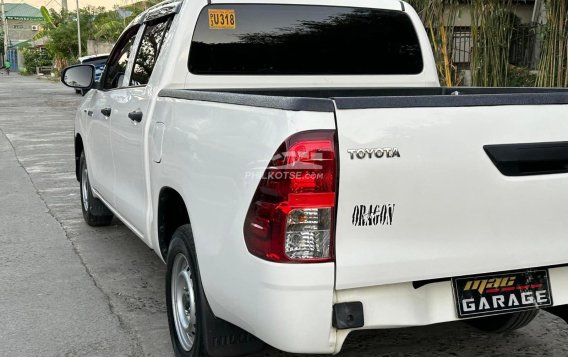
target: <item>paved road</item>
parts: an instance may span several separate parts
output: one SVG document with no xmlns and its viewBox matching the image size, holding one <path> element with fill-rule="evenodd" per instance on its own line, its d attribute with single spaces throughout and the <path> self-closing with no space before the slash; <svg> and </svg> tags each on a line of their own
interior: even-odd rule
<svg viewBox="0 0 568 357">
<path fill-rule="evenodd" d="M 0 75 L 0 245 L 0 356 L 144 356 L 171 356 L 171 351 L 164 302 L 164 265 L 151 251 L 119 222 L 109 227 L 93 229 L 83 223 L 79 202 L 78 185 L 74 176 L 73 147 L 73 120 L 75 108 L 81 100 L 72 90 L 55 83 L 30 77 Z M 461 323 L 451 323 L 419 328 L 354 333 L 345 343 L 343 357 L 385 356 L 568 356 L 568 325 L 552 315 L 541 313 L 531 325 L 519 331 L 501 336 L 484 335 Z M 270 349 L 255 356 L 293 356 Z"/>
</svg>

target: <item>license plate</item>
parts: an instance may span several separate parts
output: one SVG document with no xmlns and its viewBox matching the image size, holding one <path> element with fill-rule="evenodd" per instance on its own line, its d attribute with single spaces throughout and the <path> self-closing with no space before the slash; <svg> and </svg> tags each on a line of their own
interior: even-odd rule
<svg viewBox="0 0 568 357">
<path fill-rule="evenodd" d="M 453 278 L 452 283 L 457 310 L 459 318 L 498 314 L 508 312 L 527 310 L 548 306 L 552 306 L 552 298 L 550 290 L 550 282 L 547 270 L 530 270 L 505 273 L 499 273 L 465 277 Z"/>
<path fill-rule="evenodd" d="M 236 17 L 235 10 L 229 9 L 208 9 L 209 21 L 209 29 L 236 29 Z"/>
</svg>

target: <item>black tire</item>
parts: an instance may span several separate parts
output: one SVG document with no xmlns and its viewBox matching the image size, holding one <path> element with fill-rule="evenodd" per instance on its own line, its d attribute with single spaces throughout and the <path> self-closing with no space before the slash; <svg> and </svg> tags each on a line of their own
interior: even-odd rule
<svg viewBox="0 0 568 357">
<path fill-rule="evenodd" d="M 167 311 L 170 335 L 175 355 L 181 357 L 189 357 L 208 356 L 204 343 L 203 312 L 203 294 L 195 250 L 195 246 L 190 225 L 187 224 L 180 227 L 174 232 L 168 251 L 167 260 L 166 293 Z M 184 276 L 190 276 L 189 284 L 191 285 L 191 290 L 187 293 L 189 297 L 182 296 L 188 301 L 191 293 L 193 293 L 193 311 L 189 308 L 190 319 L 194 325 L 193 333 L 184 330 L 180 327 L 176 327 L 177 320 L 174 316 L 179 310 L 180 302 L 177 303 L 178 310 L 175 310 L 174 303 L 171 297 L 176 293 L 173 291 L 182 291 L 172 285 L 176 281 L 189 281 Z M 183 338 L 180 338 L 180 333 L 185 334 L 189 336 L 193 334 L 193 343 L 189 349 L 187 343 L 182 342 Z M 187 264 L 187 270 L 181 269 L 179 274 L 175 274 L 178 269 L 178 265 L 183 258 Z M 182 302 L 185 310 L 185 316 L 188 315 L 189 301 L 187 304 Z M 182 276 L 183 272 L 187 275 Z"/>
<path fill-rule="evenodd" d="M 105 205 L 101 200 L 93 196 L 92 190 L 89 182 L 86 158 L 83 151 L 80 158 L 80 179 L 81 201 L 81 206 L 84 219 L 87 224 L 91 226 L 106 226 L 110 225 L 113 219 L 113 214 Z"/>
<path fill-rule="evenodd" d="M 503 333 L 513 331 L 524 327 L 534 320 L 534 319 L 538 314 L 540 310 L 535 309 L 515 313 L 492 316 L 473 319 L 466 321 L 472 326 L 482 331 L 492 333 Z"/>
</svg>

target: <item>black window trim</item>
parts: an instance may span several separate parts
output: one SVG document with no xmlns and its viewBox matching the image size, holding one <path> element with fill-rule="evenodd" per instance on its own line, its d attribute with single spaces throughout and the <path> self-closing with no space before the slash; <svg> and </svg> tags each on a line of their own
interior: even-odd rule
<svg viewBox="0 0 568 357">
<path fill-rule="evenodd" d="M 130 40 L 133 37 L 135 41 L 132 46 L 136 45 L 136 38 L 141 27 L 141 24 L 135 24 L 135 25 L 128 27 L 124 32 L 117 42 L 117 43 L 113 48 L 108 58 L 106 67 L 100 80 L 100 91 L 109 91 L 126 88 L 126 87 L 105 88 L 105 85 L 108 73 L 108 68 L 110 68 L 109 64 L 113 57 L 120 47 L 121 51 L 125 42 Z M 128 36 L 132 32 L 134 32 L 133 36 Z"/>
<path fill-rule="evenodd" d="M 143 23 L 160 22 L 162 21 L 158 21 L 168 17 L 173 17 L 178 14 L 181 8 L 182 1 L 176 0 L 172 0 L 168 2 L 164 2 L 160 4 L 155 8 L 150 8 L 147 13 L 142 20 Z"/>
<path fill-rule="evenodd" d="M 159 23 L 163 23 L 168 22 L 161 36 L 160 44 L 158 50 L 158 56 L 156 59 L 156 63 L 154 63 L 154 68 L 161 53 L 162 48 L 165 37 L 169 30 L 173 21 L 175 13 L 169 13 L 168 15 L 162 16 L 155 18 L 150 21 L 144 23 L 144 28 L 139 41 L 134 58 L 129 78 L 129 84 L 127 88 L 145 87 L 148 84 L 132 85 L 132 75 L 134 71 L 136 64 L 136 60 L 138 56 L 146 30 L 150 26 L 155 25 Z"/>
</svg>

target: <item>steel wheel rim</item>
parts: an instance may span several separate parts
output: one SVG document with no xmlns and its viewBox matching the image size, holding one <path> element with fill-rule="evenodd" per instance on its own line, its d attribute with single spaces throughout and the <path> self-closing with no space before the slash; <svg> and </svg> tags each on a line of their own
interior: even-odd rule
<svg viewBox="0 0 568 357">
<path fill-rule="evenodd" d="M 86 165 L 85 166 L 82 171 L 81 186 L 81 190 L 84 210 L 87 212 L 89 208 L 89 188 L 90 190 L 89 184 L 88 173 Z"/>
<path fill-rule="evenodd" d="M 186 351 L 190 351 L 193 347 L 196 335 L 196 309 L 194 285 L 192 278 L 192 273 L 186 256 L 180 253 L 175 257 L 172 269 L 171 280 L 171 300 L 173 313 L 173 317 L 177 335 L 181 346 Z"/>
</svg>

